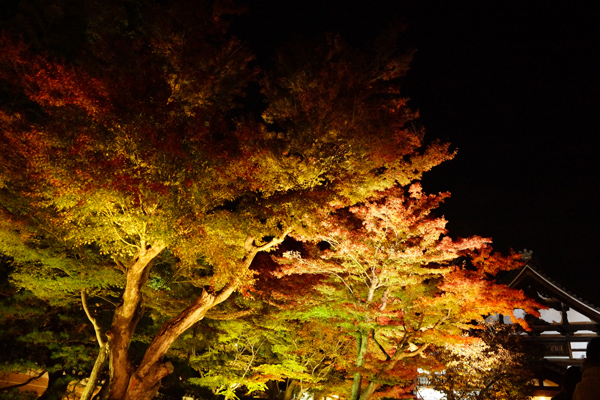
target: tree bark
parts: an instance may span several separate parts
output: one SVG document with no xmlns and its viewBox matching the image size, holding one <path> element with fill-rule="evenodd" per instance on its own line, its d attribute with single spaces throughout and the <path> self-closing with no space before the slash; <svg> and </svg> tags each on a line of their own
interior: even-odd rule
<svg viewBox="0 0 600 400">
<path fill-rule="evenodd" d="M 110 351 L 108 342 L 105 342 L 100 349 L 99 353 L 91 373 L 89 377 L 85 388 L 79 400 L 90 400 L 97 386 L 97 383 L 103 370 Z"/>
<path fill-rule="evenodd" d="M 364 365 L 367 350 L 368 338 L 368 333 L 365 331 L 361 331 L 357 333 L 357 350 L 356 367 L 359 368 Z M 354 373 L 350 400 L 359 400 L 361 388 L 362 379 L 362 375 L 360 371 Z"/>
<path fill-rule="evenodd" d="M 283 400 L 292 400 L 293 398 L 294 391 L 296 387 L 296 385 L 294 381 L 290 379 L 288 379 L 286 387 L 284 394 Z"/>
<path fill-rule="evenodd" d="M 380 385 L 372 381 L 371 380 L 365 389 L 362 393 L 360 397 L 360 400 L 369 400 L 375 391 Z"/>
<path fill-rule="evenodd" d="M 143 314 L 142 301 L 142 290 L 148 279 L 153 259 L 167 246 L 163 243 L 157 243 L 148 249 L 143 242 L 139 254 L 127 271 L 127 281 L 121 304 L 116 308 L 110 330 L 106 334 L 110 348 L 109 357 L 109 366 L 110 370 L 108 396 L 108 400 L 151 400 L 159 389 L 162 378 L 173 372 L 173 365 L 164 358 L 171 345 L 181 334 L 203 318 L 210 309 L 224 301 L 238 288 L 239 280 L 235 277 L 215 295 L 204 290 L 193 303 L 176 317 L 164 323 L 145 353 L 144 357 L 138 367 L 134 368 L 129 356 L 129 344 L 138 322 Z M 268 250 L 282 242 L 292 230 L 287 228 L 280 236 L 261 246 L 254 246 L 252 237 L 247 239 L 245 245 L 247 252 L 240 266 L 240 270 L 247 270 L 257 253 Z"/>
<path fill-rule="evenodd" d="M 148 348 L 142 361 L 136 371 L 132 374 L 124 400 L 148 400 L 153 398 L 160 386 L 161 379 L 173 371 L 172 363 L 163 361 L 165 355 L 173 342 L 186 330 L 203 318 L 209 309 L 226 300 L 237 288 L 237 280 L 227 285 L 215 295 L 211 294 L 204 290 L 194 303 L 173 319 L 164 324 Z"/>
<path fill-rule="evenodd" d="M 110 377 L 109 400 L 122 400 L 125 396 L 133 368 L 129 355 L 129 347 L 131 338 L 140 319 L 143 314 L 142 303 L 142 290 L 148 279 L 153 259 L 167 246 L 162 243 L 157 243 L 148 249 L 143 242 L 137 258 L 128 269 L 126 277 L 126 284 L 121 303 L 115 311 L 111 327 L 107 334 L 110 349 L 109 358 Z"/>
</svg>

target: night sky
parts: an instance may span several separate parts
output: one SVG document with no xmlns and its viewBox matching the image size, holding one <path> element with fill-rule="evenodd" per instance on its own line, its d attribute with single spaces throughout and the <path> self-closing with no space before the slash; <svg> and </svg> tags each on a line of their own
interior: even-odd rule
<svg viewBox="0 0 600 400">
<path fill-rule="evenodd" d="M 492 238 L 496 249 L 503 251 L 531 249 L 539 267 L 549 276 L 584 298 L 600 306 L 600 263 L 598 248 L 600 219 L 596 137 L 600 131 L 600 11 L 570 2 L 513 1 L 487 2 L 363 1 L 305 1 L 247 0 L 249 10 L 233 28 L 260 57 L 267 60 L 273 49 L 291 38 L 318 36 L 324 31 L 340 33 L 352 44 L 363 46 L 383 28 L 391 24 L 401 24 L 407 28 L 399 45 L 417 49 L 412 66 L 404 84 L 411 106 L 421 111 L 421 122 L 427 130 L 427 138 L 449 141 L 458 152 L 457 157 L 425 175 L 422 183 L 429 192 L 450 191 L 452 196 L 440 211 L 447 218 L 451 236 L 479 235 Z"/>
<path fill-rule="evenodd" d="M 432 190 L 449 190 L 454 194 L 445 209 L 451 234 L 491 236 L 498 250 L 530 248 L 542 271 L 600 307 L 598 232 L 600 221 L 596 138 L 600 132 L 600 14 L 595 10 L 572 7 L 572 2 L 563 2 L 563 7 L 550 7 L 540 2 L 515 2 L 451 8 L 449 3 L 441 10 L 428 10 L 413 26 L 420 45 L 407 86 L 407 92 L 422 113 L 423 123 L 431 135 L 451 142 L 459 151 L 456 159 L 439 167 L 424 178 L 424 184 Z"/>
</svg>

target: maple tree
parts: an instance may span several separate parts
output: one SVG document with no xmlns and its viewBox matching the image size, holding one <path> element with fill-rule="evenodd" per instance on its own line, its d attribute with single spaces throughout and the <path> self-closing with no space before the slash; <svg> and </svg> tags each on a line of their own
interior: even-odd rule
<svg viewBox="0 0 600 400">
<path fill-rule="evenodd" d="M 344 368 L 352 374 L 353 384 L 349 398 L 354 400 L 407 395 L 411 389 L 419 367 L 430 365 L 434 361 L 419 359 L 436 346 L 449 346 L 471 341 L 464 332 L 484 325 L 484 316 L 497 312 L 510 316 L 516 307 L 535 313 L 535 303 L 527 299 L 523 293 L 495 283 L 494 276 L 498 271 L 519 267 L 518 254 L 505 257 L 490 252 L 489 240 L 478 237 L 454 240 L 446 235 L 445 220 L 430 214 L 448 195 L 425 195 L 419 184 L 415 183 L 406 189 L 394 188 L 383 191 L 360 204 L 323 217 L 320 223 L 321 234 L 316 245 L 309 244 L 301 251 L 287 251 L 278 261 L 289 264 L 280 269 L 278 276 L 293 273 L 313 274 L 327 277 L 316 287 L 321 296 L 313 296 L 310 306 L 305 308 L 308 318 L 321 319 L 342 328 L 355 336 L 357 350 Z M 307 241 L 316 238 L 298 238 Z"/>
<path fill-rule="evenodd" d="M 271 351 L 276 358 L 266 367 L 261 365 L 258 369 L 270 379 L 285 382 L 282 393 L 278 392 L 278 396 L 269 395 L 269 398 L 281 397 L 285 400 L 298 399 L 305 395 L 321 398 L 345 392 L 347 384 L 344 360 L 352 353 L 353 339 L 346 331 L 321 320 L 330 318 L 323 313 L 317 319 L 307 310 L 314 311 L 315 299 L 321 298 L 321 293 L 317 289 L 323 278 L 315 275 L 305 275 L 298 279 L 294 276 L 275 276 L 279 265 L 263 255 L 253 266 L 260 278 L 251 290 L 252 296 L 263 303 L 263 309 L 268 310 L 266 317 L 277 333 L 271 337 Z M 284 248 L 297 247 L 297 242 L 287 241 Z"/>
<path fill-rule="evenodd" d="M 408 125 L 416 117 L 399 93 L 397 80 L 406 70 L 408 58 L 374 57 L 353 50 L 333 36 L 323 45 L 281 54 L 276 68 L 259 80 L 250 53 L 240 41 L 227 34 L 227 17 L 236 10 L 227 1 L 175 2 L 166 6 L 158 1 L 133 2 L 127 7 L 118 2 L 86 3 L 79 15 L 83 28 L 78 31 L 78 41 L 63 52 L 59 43 L 49 51 L 43 43 L 32 44 L 8 31 L 0 35 L 0 90 L 0 166 L 0 250 L 17 261 L 14 282 L 48 301 L 80 302 L 82 294 L 114 305 L 111 324 L 105 326 L 89 313 L 100 346 L 98 368 L 108 359 L 109 377 L 103 389 L 110 400 L 153 398 L 163 378 L 174 370 L 166 355 L 174 341 L 237 290 L 245 290 L 254 282 L 250 266 L 257 254 L 276 248 L 292 232 L 299 237 L 312 237 L 321 210 L 352 206 L 380 190 L 409 183 L 450 156 L 445 145 L 424 146 L 422 132 Z M 148 308 L 162 324 L 141 355 L 135 352 L 131 341 Z M 244 111 L 242 100 L 249 82 L 260 83 L 266 104 L 262 120 Z"/>
</svg>

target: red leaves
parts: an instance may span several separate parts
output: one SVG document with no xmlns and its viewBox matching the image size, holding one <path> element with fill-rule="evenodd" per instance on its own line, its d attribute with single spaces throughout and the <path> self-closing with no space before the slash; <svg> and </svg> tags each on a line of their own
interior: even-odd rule
<svg viewBox="0 0 600 400">
<path fill-rule="evenodd" d="M 50 62 L 40 57 L 36 59 L 30 64 L 31 68 L 25 75 L 29 83 L 28 93 L 31 99 L 44 106 L 59 107 L 72 105 L 82 109 L 91 117 L 96 118 L 108 112 L 106 91 L 102 84 L 99 80 L 89 76 L 83 71 L 54 62 Z"/>
<path fill-rule="evenodd" d="M 414 382 L 412 383 L 408 383 L 405 385 L 399 385 L 389 386 L 385 387 L 378 391 L 373 394 L 370 399 L 381 399 L 385 398 L 404 399 L 414 399 L 413 391 L 418 383 Z M 417 376 L 416 370 L 413 368 L 406 371 L 406 374 L 401 374 L 405 381 L 409 381 L 412 377 L 413 381 Z"/>
<path fill-rule="evenodd" d="M 403 325 L 403 320 L 404 312 L 402 309 L 398 310 L 393 309 L 392 311 L 386 312 L 379 311 L 379 312 L 375 311 L 376 317 L 376 321 L 378 325 L 385 326 L 399 326 Z"/>
<path fill-rule="evenodd" d="M 102 81 L 95 77 L 91 76 L 83 69 L 68 65 L 61 61 L 53 60 L 46 56 L 31 54 L 26 46 L 21 42 L 10 39 L 4 34 L 0 39 L 0 51 L 5 59 L 11 63 L 13 71 L 9 72 L 5 69 L 0 69 L 0 77 L 11 80 L 21 79 L 23 88 L 30 99 L 44 107 L 57 108 L 68 106 L 74 106 L 82 110 L 90 116 L 95 119 L 109 112 L 109 103 L 106 89 Z"/>
</svg>

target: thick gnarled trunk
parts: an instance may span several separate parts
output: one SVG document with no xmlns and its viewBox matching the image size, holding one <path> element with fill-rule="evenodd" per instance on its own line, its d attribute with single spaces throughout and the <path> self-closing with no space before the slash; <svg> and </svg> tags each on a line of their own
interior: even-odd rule
<svg viewBox="0 0 600 400">
<path fill-rule="evenodd" d="M 174 371 L 171 363 L 163 361 L 165 355 L 172 344 L 182 333 L 204 317 L 211 308 L 227 299 L 236 290 L 237 284 L 233 281 L 215 295 L 210 294 L 204 290 L 197 300 L 175 318 L 165 323 L 148 348 L 142 361 L 139 366 L 130 377 L 129 384 L 123 400 L 144 400 L 153 398 L 160 386 L 161 379 Z"/>
<path fill-rule="evenodd" d="M 173 372 L 173 364 L 164 361 L 164 357 L 172 344 L 181 334 L 203 318 L 210 309 L 229 298 L 239 285 L 239 279 L 232 277 L 229 283 L 214 294 L 204 289 L 194 302 L 177 316 L 164 324 L 149 346 L 140 364 L 135 369 L 129 356 L 129 345 L 138 323 L 143 314 L 143 304 L 142 289 L 147 282 L 153 260 L 167 245 L 158 242 L 148 248 L 142 243 L 139 255 L 128 269 L 126 285 L 121 302 L 115 311 L 111 328 L 106 334 L 109 345 L 109 364 L 110 372 L 108 394 L 108 400 L 148 400 L 153 398 L 159 389 L 162 378 Z M 280 236 L 261 246 L 253 245 L 253 238 L 249 237 L 245 244 L 246 256 L 241 262 L 240 269 L 247 270 L 257 253 L 267 250 L 281 243 L 289 233 L 289 228 Z"/>
<path fill-rule="evenodd" d="M 111 328 L 107 333 L 109 348 L 109 363 L 110 373 L 108 393 L 108 400 L 141 400 L 153 398 L 159 389 L 162 378 L 173 372 L 173 365 L 169 362 L 164 362 L 164 357 L 172 344 L 183 332 L 202 319 L 211 308 L 227 299 L 237 289 L 237 281 L 232 281 L 216 294 L 211 294 L 205 291 L 187 308 L 176 317 L 164 324 L 149 346 L 142 361 L 136 369 L 133 365 L 129 353 L 129 346 L 137 325 L 143 314 L 143 306 L 142 289 L 147 282 L 153 259 L 163 250 L 165 246 L 159 245 L 151 248 L 141 254 L 130 267 L 127 274 L 127 282 L 121 303 L 115 311 Z"/>
<path fill-rule="evenodd" d="M 142 290 L 148 279 L 153 259 L 167 246 L 160 243 L 154 245 L 146 250 L 146 244 L 142 242 L 140 252 L 137 258 L 129 267 L 126 277 L 126 285 L 121 302 L 115 311 L 111 327 L 107 334 L 110 349 L 109 358 L 110 375 L 109 400 L 124 400 L 133 369 L 129 355 L 129 348 L 132 336 L 139 321 L 143 314 L 142 302 L 143 304 Z"/>
</svg>

